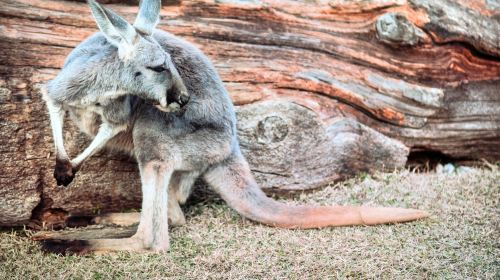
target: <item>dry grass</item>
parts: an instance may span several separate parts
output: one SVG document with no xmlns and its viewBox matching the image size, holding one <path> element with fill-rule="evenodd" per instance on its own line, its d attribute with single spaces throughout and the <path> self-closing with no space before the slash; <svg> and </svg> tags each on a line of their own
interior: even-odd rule
<svg viewBox="0 0 500 280">
<path fill-rule="evenodd" d="M 163 255 L 122 253 L 104 256 L 64 257 L 42 254 L 35 243 L 25 236 L 30 232 L 16 231 L 0 232 L 0 279 L 156 279 L 160 278 L 191 279 L 332 279 L 340 278 L 425 279 L 431 278 L 448 279 L 478 278 L 483 279 L 500 279 L 499 260 L 500 255 L 499 228 L 500 171 L 494 166 L 492 170 L 477 170 L 471 173 L 456 175 L 417 174 L 406 171 L 388 174 L 365 175 L 315 192 L 298 196 L 297 201 L 322 204 L 365 204 L 410 207 L 428 209 L 432 214 L 432 218 L 414 223 L 369 227 L 350 227 L 313 230 L 288 230 L 265 227 L 243 219 L 217 199 L 188 206 L 188 225 L 171 229 L 171 252 Z"/>
</svg>

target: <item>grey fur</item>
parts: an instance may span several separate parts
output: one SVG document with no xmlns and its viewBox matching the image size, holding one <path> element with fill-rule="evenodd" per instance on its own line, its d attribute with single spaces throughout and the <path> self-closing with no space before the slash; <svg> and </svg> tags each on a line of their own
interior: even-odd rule
<svg viewBox="0 0 500 280">
<path fill-rule="evenodd" d="M 371 209 L 360 208 L 289 206 L 266 197 L 257 185 L 251 174 L 248 164 L 241 153 L 236 134 L 236 119 L 233 106 L 219 76 L 206 56 L 189 43 L 166 32 L 154 28 L 159 7 L 159 0 L 143 0 L 139 15 L 147 18 L 136 20 L 150 27 L 152 32 L 136 32 L 132 46 L 128 41 L 113 37 L 117 30 L 127 30 L 119 36 L 127 37 L 130 32 L 119 17 L 92 1 L 88 2 L 97 12 L 96 20 L 102 31 L 86 39 L 69 55 L 59 75 L 49 83 L 44 97 L 49 111 L 56 149 L 56 167 L 54 175 L 59 185 L 69 185 L 83 161 L 105 145 L 135 156 L 141 175 L 143 198 L 141 215 L 137 233 L 131 238 L 119 240 L 103 239 L 86 241 L 84 250 L 135 250 L 150 249 L 163 252 L 169 248 L 168 231 L 168 217 L 172 224 L 183 224 L 185 220 L 179 205 L 185 202 L 190 193 L 194 181 L 200 176 L 210 185 L 236 210 L 250 219 L 275 226 L 308 228 L 335 225 L 366 224 L 363 213 Z M 64 149 L 62 138 L 62 111 L 69 111 L 72 118 L 84 132 L 95 138 L 86 150 L 71 161 Z M 412 212 L 401 217 L 390 216 L 385 220 L 375 219 L 367 224 L 409 220 L 424 217 L 424 212 Z M 167 94 L 177 102 L 174 108 L 183 107 L 175 111 L 167 109 Z M 160 65 L 170 70 L 158 74 L 147 68 Z M 59 251 L 62 245 L 56 242 L 55 247 Z M 151 100 L 161 105 L 151 104 Z M 51 248 L 47 242 L 45 248 Z"/>
<path fill-rule="evenodd" d="M 129 44 L 128 40 L 116 37 L 117 29 L 130 33 L 118 16 L 93 1 L 89 2 L 101 31 L 86 39 L 70 53 L 61 71 L 47 86 L 46 100 L 62 110 L 70 112 L 70 117 L 88 135 L 95 138 L 104 124 L 114 127 L 125 127 L 104 143 L 109 147 L 134 155 L 138 162 L 146 185 L 148 180 L 156 180 L 164 174 L 171 174 L 169 208 L 177 214 L 174 223 L 182 224 L 184 217 L 179 212 L 178 203 L 171 203 L 172 199 L 181 203 L 185 202 L 197 177 L 213 166 L 219 165 L 232 155 L 240 153 L 236 136 L 234 108 L 220 78 L 209 60 L 194 46 L 164 31 L 152 30 L 151 35 L 141 29 L 136 35 L 133 57 L 120 56 L 120 44 Z M 168 249 L 168 243 L 158 241 L 162 235 L 169 234 L 160 229 L 168 218 L 159 219 L 156 206 L 150 211 L 154 217 L 151 230 L 140 226 L 138 231 L 152 231 L 160 234 L 140 233 L 145 247 L 160 250 Z M 160 103 L 171 87 L 178 91 L 175 96 L 184 107 L 175 112 L 165 112 L 150 102 Z M 141 11 L 146 6 L 149 10 L 138 14 L 150 17 L 136 22 L 149 22 L 154 29 L 155 20 L 151 19 L 151 10 L 160 1 L 142 1 Z M 172 71 L 162 76 L 146 68 L 163 65 Z M 58 160 L 68 162 L 74 176 L 79 168 L 67 157 L 57 156 Z M 189 94 L 189 102 L 180 99 Z M 141 217 L 141 222 L 152 217 Z M 153 179 L 145 174 L 155 174 Z M 156 197 L 150 203 L 155 203 Z"/>
</svg>

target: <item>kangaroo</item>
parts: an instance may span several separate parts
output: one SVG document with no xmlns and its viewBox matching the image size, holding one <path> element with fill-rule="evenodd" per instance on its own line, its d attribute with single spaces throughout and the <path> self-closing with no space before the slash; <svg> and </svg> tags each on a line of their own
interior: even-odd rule
<svg viewBox="0 0 500 280">
<path fill-rule="evenodd" d="M 119 250 L 164 252 L 169 249 L 169 224 L 183 224 L 185 220 L 179 205 L 185 203 L 196 179 L 200 177 L 210 186 L 235 210 L 249 219 L 272 226 L 287 228 L 318 228 L 330 226 L 367 225 L 410 221 L 427 217 L 427 212 L 414 209 L 342 206 L 292 206 L 268 198 L 254 181 L 248 164 L 242 154 L 237 140 L 235 111 L 221 80 L 209 59 L 193 45 L 169 33 L 155 29 L 161 8 L 160 0 L 141 0 L 138 15 L 133 25 L 93 0 L 87 0 L 100 31 L 85 40 L 71 52 L 59 74 L 48 83 L 43 94 L 49 113 L 55 146 L 56 160 L 54 175 L 58 185 L 69 185 L 84 161 L 93 154 L 105 146 L 133 155 L 139 166 L 143 199 L 137 232 L 131 238 L 76 240 L 72 241 L 46 240 L 42 246 L 44 250 L 62 253 L 78 253 Z M 94 138 L 88 147 L 72 161 L 65 152 L 62 134 L 63 118 L 66 111 L 81 130 Z"/>
</svg>

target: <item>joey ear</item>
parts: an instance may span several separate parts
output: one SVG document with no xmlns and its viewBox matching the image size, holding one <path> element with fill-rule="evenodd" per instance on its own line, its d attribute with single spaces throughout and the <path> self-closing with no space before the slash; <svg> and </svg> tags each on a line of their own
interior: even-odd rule
<svg viewBox="0 0 500 280">
<path fill-rule="evenodd" d="M 98 26 L 101 31 L 105 36 L 109 42 L 118 47 L 121 52 L 124 49 L 130 49 L 133 45 L 136 40 L 137 33 L 133 26 L 124 19 L 112 11 L 102 6 L 94 0 L 87 0 L 90 7 L 93 15 Z"/>
<path fill-rule="evenodd" d="M 134 23 L 134 27 L 140 31 L 146 34 L 151 35 L 153 31 L 159 20 L 160 14 L 161 4 L 161 0 L 141 0 L 140 4 L 140 8 L 136 19 Z"/>
</svg>

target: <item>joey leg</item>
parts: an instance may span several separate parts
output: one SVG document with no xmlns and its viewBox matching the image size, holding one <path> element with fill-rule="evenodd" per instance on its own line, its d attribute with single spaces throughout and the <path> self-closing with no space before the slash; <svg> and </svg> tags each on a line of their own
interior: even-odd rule
<svg viewBox="0 0 500 280">
<path fill-rule="evenodd" d="M 58 185 L 62 185 L 67 186 L 71 183 L 74 178 L 76 173 L 80 168 L 85 160 L 94 154 L 105 146 L 108 141 L 120 132 L 124 131 L 126 128 L 126 126 L 115 125 L 111 125 L 107 123 L 103 123 L 99 129 L 97 134 L 92 141 L 88 147 L 80 154 L 74 159 L 70 161 L 67 156 L 63 157 L 57 157 L 54 175 Z"/>
<path fill-rule="evenodd" d="M 126 125 L 112 125 L 105 122 L 101 124 L 96 135 L 92 141 L 86 149 L 75 158 L 71 162 L 72 166 L 77 170 L 80 168 L 84 161 L 104 147 L 108 141 L 118 134 L 126 129 Z"/>
</svg>

